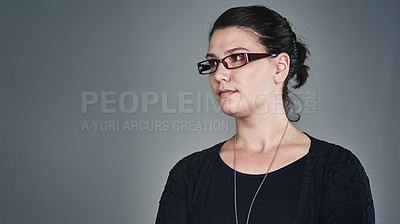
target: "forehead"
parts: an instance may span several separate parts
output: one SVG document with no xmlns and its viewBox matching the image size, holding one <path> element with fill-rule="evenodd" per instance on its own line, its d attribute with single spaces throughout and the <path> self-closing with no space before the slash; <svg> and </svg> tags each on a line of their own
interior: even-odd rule
<svg viewBox="0 0 400 224">
<path fill-rule="evenodd" d="M 249 52 L 265 52 L 263 45 L 259 43 L 259 39 L 256 33 L 248 28 L 232 27 L 228 27 L 223 29 L 218 29 L 214 31 L 209 43 L 208 54 L 212 54 L 218 57 L 225 56 L 226 51 L 236 48 L 244 48 L 249 50 Z"/>
</svg>

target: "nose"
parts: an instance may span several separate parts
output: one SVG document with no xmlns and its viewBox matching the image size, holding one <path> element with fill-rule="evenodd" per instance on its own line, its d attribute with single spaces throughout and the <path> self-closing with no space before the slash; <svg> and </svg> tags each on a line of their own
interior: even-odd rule
<svg viewBox="0 0 400 224">
<path fill-rule="evenodd" d="M 214 75 L 215 79 L 219 82 L 225 81 L 227 82 L 231 80 L 231 75 L 229 69 L 225 68 L 225 67 L 221 62 L 217 68 L 217 69 L 214 73 Z"/>
</svg>

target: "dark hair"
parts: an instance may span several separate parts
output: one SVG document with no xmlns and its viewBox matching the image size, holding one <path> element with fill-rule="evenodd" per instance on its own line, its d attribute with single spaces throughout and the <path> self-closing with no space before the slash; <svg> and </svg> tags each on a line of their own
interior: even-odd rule
<svg viewBox="0 0 400 224">
<path fill-rule="evenodd" d="M 227 10 L 215 21 L 209 34 L 209 40 L 215 30 L 230 27 L 240 27 L 249 28 L 258 34 L 260 43 L 263 44 L 267 51 L 272 54 L 278 54 L 284 52 L 290 56 L 290 63 L 289 72 L 283 87 L 282 98 L 285 112 L 289 120 L 295 122 L 300 119 L 300 115 L 295 110 L 293 101 L 289 95 L 290 92 L 289 87 L 298 88 L 302 86 L 306 81 L 308 77 L 308 66 L 304 64 L 306 58 L 309 52 L 305 45 L 299 41 L 285 17 L 270 9 L 263 6 L 256 5 L 252 6 L 236 7 Z"/>
</svg>

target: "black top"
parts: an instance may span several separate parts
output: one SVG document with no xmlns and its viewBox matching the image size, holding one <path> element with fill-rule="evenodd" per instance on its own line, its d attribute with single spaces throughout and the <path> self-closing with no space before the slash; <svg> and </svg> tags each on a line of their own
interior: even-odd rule
<svg viewBox="0 0 400 224">
<path fill-rule="evenodd" d="M 374 206 L 369 181 L 364 169 L 357 157 L 348 150 L 340 146 L 308 136 L 311 140 L 311 146 L 306 159 L 296 215 L 296 224 L 370 224 L 375 223 Z M 191 154 L 180 160 L 171 170 L 161 197 L 157 214 L 156 224 L 204 224 L 204 208 L 212 172 L 218 158 L 220 149 L 225 141 L 208 148 Z"/>
<path fill-rule="evenodd" d="M 266 219 L 269 223 L 280 224 L 295 223 L 296 214 L 304 169 L 307 155 L 302 158 L 278 170 L 269 173 L 255 200 L 250 216 L 249 223 L 265 223 Z M 212 172 L 204 210 L 204 224 L 230 224 L 235 223 L 234 209 L 233 170 L 218 156 Z M 256 191 L 265 175 L 264 174 L 254 175 L 237 172 L 237 201 L 238 219 L 239 223 L 246 223 L 247 216 L 249 207 Z"/>
</svg>

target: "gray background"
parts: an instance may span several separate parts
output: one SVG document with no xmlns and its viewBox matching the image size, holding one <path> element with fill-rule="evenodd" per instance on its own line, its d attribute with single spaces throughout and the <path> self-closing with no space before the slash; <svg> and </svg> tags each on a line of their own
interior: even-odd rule
<svg viewBox="0 0 400 224">
<path fill-rule="evenodd" d="M 395 223 L 400 219 L 398 160 L 398 107 L 397 87 L 400 80 L 395 66 L 399 63 L 398 53 L 400 49 L 399 4 L 394 1 L 322 1 L 318 0 L 290 1 L 211 1 L 83 1 L 17 1 L 1 0 L 0 5 L 1 136 L 0 148 L 0 223 L 82 223 L 154 223 L 159 199 L 169 171 L 178 160 L 191 153 L 213 145 L 232 136 L 235 128 L 233 119 L 217 111 L 200 109 L 197 104 L 206 105 L 204 94 L 210 91 L 207 77 L 197 77 L 195 63 L 203 59 L 207 49 L 207 32 L 212 22 L 226 9 L 237 5 L 265 4 L 288 18 L 296 32 L 304 38 L 312 54 L 308 63 L 311 67 L 310 79 L 299 93 L 304 98 L 308 90 L 316 94 L 314 112 L 305 112 L 297 127 L 315 137 L 339 144 L 351 150 L 362 162 L 370 178 L 376 210 L 377 223 Z M 229 131 L 142 130 L 82 130 L 83 121 L 141 121 L 147 121 L 204 121 L 229 122 Z M 101 108 L 103 101 L 88 106 L 88 112 L 82 113 L 82 93 L 89 91 L 100 95 L 106 92 L 116 93 L 108 98 L 117 101 L 123 92 L 132 91 L 140 98 L 147 92 L 160 96 L 160 101 L 144 111 L 141 104 L 136 112 L 126 113 L 115 103 L 107 106 L 117 112 L 106 113 Z M 191 112 L 166 113 L 162 108 L 162 92 L 166 92 L 168 109 L 179 108 L 179 93 L 192 92 L 186 98 L 194 102 L 185 105 Z M 125 107 L 134 105 L 132 98 L 126 98 Z"/>
</svg>

